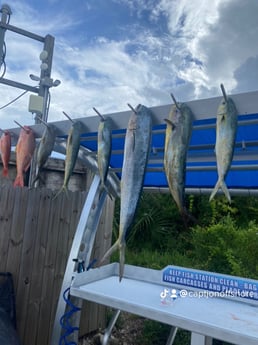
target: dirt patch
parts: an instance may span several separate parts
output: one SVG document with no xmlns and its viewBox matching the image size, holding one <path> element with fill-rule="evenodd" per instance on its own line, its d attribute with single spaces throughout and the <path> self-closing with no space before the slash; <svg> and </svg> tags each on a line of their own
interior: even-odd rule
<svg viewBox="0 0 258 345">
<path fill-rule="evenodd" d="M 144 324 L 145 319 L 125 312 L 121 312 L 115 326 L 113 330 L 110 338 L 109 345 L 136 345 L 141 343 L 142 335 Z M 79 345 L 101 345 L 102 338 L 105 330 L 103 329 L 85 336 L 80 340 Z"/>
</svg>

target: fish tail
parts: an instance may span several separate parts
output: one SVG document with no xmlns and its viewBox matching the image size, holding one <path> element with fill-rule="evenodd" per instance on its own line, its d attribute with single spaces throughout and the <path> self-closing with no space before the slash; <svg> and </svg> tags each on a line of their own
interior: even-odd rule
<svg viewBox="0 0 258 345">
<path fill-rule="evenodd" d="M 54 200 L 63 192 L 65 192 L 67 198 L 68 196 L 68 190 L 66 185 L 63 185 L 59 191 L 55 194 L 52 200 Z"/>
<path fill-rule="evenodd" d="M 120 244 L 119 238 L 110 249 L 105 253 L 100 262 L 100 265 L 102 265 L 106 259 L 108 259 L 118 248 L 119 250 Z"/>
<path fill-rule="evenodd" d="M 230 204 L 231 202 L 231 198 L 229 192 L 225 183 L 224 180 L 220 179 L 219 179 L 216 184 L 213 190 L 213 191 L 210 196 L 209 201 L 211 201 L 214 197 L 218 191 L 219 189 L 220 188 L 221 188 L 227 198 Z"/>
<path fill-rule="evenodd" d="M 191 223 L 198 224 L 198 220 L 184 207 L 180 212 L 182 217 L 185 228 L 188 229 L 189 225 L 189 223 Z"/>
<path fill-rule="evenodd" d="M 24 187 L 24 182 L 23 175 L 17 175 L 13 185 L 14 187 L 18 187 L 18 186 L 20 187 Z"/>
<path fill-rule="evenodd" d="M 35 186 L 36 182 L 39 181 L 41 181 L 44 185 L 45 183 L 45 182 L 43 178 L 41 177 L 39 173 L 38 173 L 34 179 L 32 183 L 32 186 Z"/>
<path fill-rule="evenodd" d="M 231 198 L 227 187 L 224 181 L 222 181 L 221 185 L 222 191 L 223 191 L 225 195 L 228 200 L 229 203 L 231 203 Z"/>
<path fill-rule="evenodd" d="M 8 169 L 9 168 L 5 167 L 3 169 L 3 175 L 2 173 L 3 177 L 8 177 Z"/>
<path fill-rule="evenodd" d="M 112 200 L 113 200 L 112 196 L 108 188 L 105 184 L 106 183 L 101 183 L 100 187 L 99 200 L 101 196 L 104 191 L 106 191 L 106 192 L 110 198 Z"/>
</svg>

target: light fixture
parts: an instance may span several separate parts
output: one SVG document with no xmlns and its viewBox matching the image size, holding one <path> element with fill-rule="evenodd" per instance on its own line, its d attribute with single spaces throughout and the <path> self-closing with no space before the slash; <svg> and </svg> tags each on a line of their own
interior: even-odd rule
<svg viewBox="0 0 258 345">
<path fill-rule="evenodd" d="M 32 74 L 31 74 L 28 76 L 32 79 L 30 80 L 36 81 L 40 81 L 40 77 L 36 76 Z"/>
<path fill-rule="evenodd" d="M 40 68 L 41 70 L 46 71 L 48 68 L 48 64 L 44 62 L 40 65 Z"/>
<path fill-rule="evenodd" d="M 43 50 L 40 54 L 39 58 L 40 58 L 41 61 L 43 61 L 47 59 L 48 57 L 48 52 L 45 50 Z"/>
<path fill-rule="evenodd" d="M 61 81 L 59 80 L 55 80 L 52 85 L 55 87 L 59 86 L 61 83 Z"/>
</svg>

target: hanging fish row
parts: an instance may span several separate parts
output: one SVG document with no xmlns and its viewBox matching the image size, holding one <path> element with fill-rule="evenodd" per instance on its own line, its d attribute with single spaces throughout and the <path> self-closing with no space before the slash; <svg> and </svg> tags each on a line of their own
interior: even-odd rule
<svg viewBox="0 0 258 345">
<path fill-rule="evenodd" d="M 143 186 L 144 177 L 148 159 L 151 141 L 152 129 L 152 116 L 150 110 L 143 106 L 139 105 L 133 112 L 129 120 L 125 138 L 124 154 L 122 170 L 119 231 L 119 236 L 117 240 L 109 250 L 105 254 L 100 262 L 100 266 L 116 249 L 120 251 L 119 278 L 119 282 L 122 279 L 124 270 L 125 256 L 126 238 L 133 223 Z M 185 181 L 186 159 L 192 132 L 193 122 L 193 114 L 190 108 L 184 103 L 178 104 L 175 99 L 171 94 L 174 103 L 167 119 L 165 120 L 167 124 L 165 136 L 164 161 L 165 172 L 171 194 L 181 214 L 186 225 L 187 225 L 189 220 L 195 221 L 194 217 L 186 209 L 184 200 L 185 196 Z M 230 202 L 231 199 L 225 183 L 226 176 L 232 161 L 237 125 L 237 115 L 236 108 L 231 98 L 227 97 L 223 85 L 221 85 L 223 98 L 218 108 L 217 114 L 216 131 L 216 144 L 215 148 L 217 163 L 218 181 L 211 195 L 210 200 L 214 197 L 220 187 L 221 187 Z"/>
<path fill-rule="evenodd" d="M 174 104 L 166 120 L 167 126 L 164 153 L 164 166 L 170 190 L 181 214 L 186 218 L 192 219 L 185 207 L 184 200 L 185 169 L 186 163 L 186 157 L 191 136 L 192 128 L 193 114 L 187 105 L 183 103 L 179 105 L 174 98 Z M 217 161 L 218 181 L 210 198 L 211 201 L 220 187 L 230 202 L 231 199 L 224 181 L 231 164 L 236 133 L 237 123 L 237 115 L 235 106 L 231 98 L 227 97 L 222 84 L 223 99 L 218 109 L 217 115 L 215 152 Z M 100 122 L 98 130 L 98 149 L 97 160 L 99 173 L 101 181 L 101 189 L 107 191 L 106 182 L 111 153 L 112 133 L 111 122 L 109 118 L 104 117 L 94 108 L 93 108 L 100 117 Z M 23 175 L 29 168 L 34 151 L 36 146 L 33 132 L 31 128 L 23 125 L 16 148 L 17 163 L 17 176 L 14 183 L 15 186 L 24 186 Z M 60 191 L 66 191 L 72 173 L 75 165 L 80 145 L 81 122 L 70 119 L 73 123 L 68 136 L 66 149 L 65 172 L 63 185 Z M 35 178 L 31 185 L 35 185 L 36 181 L 40 179 L 40 174 L 43 167 L 51 153 L 55 144 L 56 130 L 55 126 L 48 123 L 44 123 L 46 127 L 39 144 L 37 152 L 36 161 L 37 170 Z M 8 176 L 8 163 L 10 158 L 11 144 L 11 135 L 9 131 L 4 130 L 0 139 L 0 148 L 3 165 L 3 176 Z"/>
<path fill-rule="evenodd" d="M 28 126 L 23 126 L 15 121 L 16 124 L 21 127 L 21 129 L 16 147 L 16 159 L 17 175 L 14 182 L 14 186 L 24 187 L 24 175 L 29 169 L 36 145 L 35 137 L 32 129 Z M 98 130 L 98 168 L 101 181 L 101 190 L 105 190 L 108 192 L 106 185 L 108 171 L 111 153 L 111 146 L 112 136 L 111 121 L 109 118 L 105 118 L 94 108 L 100 117 L 100 122 Z M 63 185 L 55 197 L 63 191 L 67 192 L 68 184 L 76 163 L 80 146 L 80 139 L 83 124 L 79 121 L 73 121 L 64 111 L 64 115 L 73 123 L 69 131 L 67 141 L 66 148 L 65 169 Z M 54 148 L 56 137 L 56 127 L 50 123 L 45 122 L 39 118 L 40 121 L 46 126 L 37 149 L 36 160 L 36 175 L 32 183 L 33 186 L 41 177 L 40 175 L 43 167 Z M 10 160 L 11 148 L 11 134 L 9 130 L 4 130 L 0 138 L 0 150 L 3 167 L 2 175 L 8 178 L 8 165 Z"/>
<path fill-rule="evenodd" d="M 16 160 L 17 174 L 14 182 L 14 186 L 19 186 L 23 187 L 24 185 L 23 173 L 27 171 L 30 165 L 33 154 L 35 147 L 35 138 L 33 132 L 31 128 L 27 126 L 22 126 L 21 130 L 17 144 L 16 149 Z M 9 130 L 4 130 L 1 136 L 0 141 L 0 147 L 1 155 L 3 166 L 3 170 L 2 174 L 4 177 L 8 177 L 8 166 L 10 158 L 11 150 L 11 134 Z"/>
<path fill-rule="evenodd" d="M 24 185 L 24 175 L 29 169 L 36 145 L 36 140 L 32 129 L 28 126 L 21 126 L 18 122 L 14 122 L 21 127 L 21 129 L 16 147 L 16 161 L 17 175 L 13 185 L 23 187 Z M 81 123 L 78 121 L 71 120 L 73 123 L 69 132 L 67 142 L 65 166 L 65 173 L 63 185 L 61 191 L 66 189 L 76 161 L 80 143 Z M 36 181 L 40 179 L 40 174 L 44 165 L 51 154 L 55 145 L 56 135 L 56 127 L 50 123 L 46 123 L 40 119 L 39 120 L 46 125 L 37 150 L 36 161 L 37 168 L 36 175 L 31 185 L 35 185 Z M 10 159 L 11 147 L 11 134 L 8 130 L 4 130 L 0 139 L 0 149 L 3 166 L 3 176 L 8 178 L 8 164 Z"/>
<path fill-rule="evenodd" d="M 192 132 L 193 122 L 193 115 L 191 109 L 184 103 L 178 104 L 172 95 L 174 103 L 168 117 L 165 121 L 167 122 L 165 137 L 164 160 L 164 167 L 170 191 L 175 202 L 186 224 L 191 220 L 195 220 L 185 207 L 185 181 L 186 159 Z M 223 84 L 221 84 L 221 88 L 223 96 L 217 111 L 216 128 L 216 139 L 215 150 L 217 166 L 218 179 L 209 199 L 211 201 L 221 187 L 222 190 L 230 203 L 231 198 L 225 182 L 226 177 L 231 165 L 233 156 L 237 127 L 237 111 L 233 100 L 227 96 Z"/>
</svg>

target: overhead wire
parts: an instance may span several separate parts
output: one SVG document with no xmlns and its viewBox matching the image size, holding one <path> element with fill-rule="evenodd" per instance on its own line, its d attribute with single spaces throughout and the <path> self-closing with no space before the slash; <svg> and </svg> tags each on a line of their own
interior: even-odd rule
<svg viewBox="0 0 258 345">
<path fill-rule="evenodd" d="M 3 56 L 1 58 L 1 62 L 2 62 L 0 66 L 0 71 L 3 65 L 3 71 L 0 77 L 0 79 L 3 78 L 6 72 L 6 64 L 5 60 L 6 54 L 6 44 L 7 43 L 3 42 Z M 7 23 L 8 25 L 10 21 L 10 14 L 8 14 Z"/>
<path fill-rule="evenodd" d="M 0 111 L 1 110 L 5 108 L 16 101 L 28 92 L 28 90 L 25 91 L 21 93 L 21 94 L 11 101 L 4 105 L 5 106 L 0 107 Z"/>
<path fill-rule="evenodd" d="M 3 65 L 3 71 L 0 77 L 0 79 L 3 78 L 6 72 L 6 65 L 5 61 L 6 53 L 6 45 L 4 41 L 3 44 L 3 55 L 1 59 L 2 61 L 2 65 L 1 63 L 0 69 L 0 71 Z"/>
</svg>

